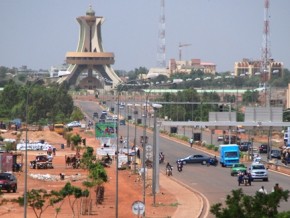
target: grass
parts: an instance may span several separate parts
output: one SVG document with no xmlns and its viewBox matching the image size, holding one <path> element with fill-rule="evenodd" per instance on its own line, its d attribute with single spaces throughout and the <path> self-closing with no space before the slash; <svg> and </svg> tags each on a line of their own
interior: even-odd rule
<svg viewBox="0 0 290 218">
<path fill-rule="evenodd" d="M 155 206 L 156 207 L 163 207 L 167 206 L 174 207 L 178 207 L 178 205 L 181 205 L 177 202 L 171 203 L 170 204 L 166 204 L 159 202 L 160 203 L 156 203 Z"/>
</svg>

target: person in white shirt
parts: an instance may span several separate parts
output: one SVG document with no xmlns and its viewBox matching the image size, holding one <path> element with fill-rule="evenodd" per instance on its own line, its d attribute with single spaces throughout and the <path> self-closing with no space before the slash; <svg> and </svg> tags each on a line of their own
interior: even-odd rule
<svg viewBox="0 0 290 218">
<path fill-rule="evenodd" d="M 265 186 L 261 186 L 261 188 L 259 190 L 260 193 L 267 194 L 267 190 L 263 187 Z"/>
</svg>

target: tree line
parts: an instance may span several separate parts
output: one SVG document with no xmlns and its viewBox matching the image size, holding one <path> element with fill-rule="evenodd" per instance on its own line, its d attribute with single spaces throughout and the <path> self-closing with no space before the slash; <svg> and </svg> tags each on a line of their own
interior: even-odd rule
<svg viewBox="0 0 290 218">
<path fill-rule="evenodd" d="M 73 113 L 74 109 L 73 99 L 69 93 L 69 88 L 66 83 L 60 84 L 54 83 L 46 86 L 42 80 L 32 82 L 28 82 L 24 85 L 18 84 L 13 80 L 9 80 L 9 82 L 5 85 L 4 89 L 0 93 L 0 118 L 6 120 L 10 120 L 15 118 L 19 118 L 25 122 L 27 118 L 28 123 L 41 124 L 53 123 L 58 122 L 64 122 L 68 121 Z"/>
</svg>

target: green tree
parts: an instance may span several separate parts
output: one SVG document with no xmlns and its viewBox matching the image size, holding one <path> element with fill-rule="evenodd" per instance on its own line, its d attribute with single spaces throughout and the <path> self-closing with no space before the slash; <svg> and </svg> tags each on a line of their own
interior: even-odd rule
<svg viewBox="0 0 290 218">
<path fill-rule="evenodd" d="M 256 103 L 259 101 L 259 93 L 258 91 L 248 90 L 243 94 L 242 99 L 243 103 L 245 103 L 247 105 L 251 104 Z"/>
<path fill-rule="evenodd" d="M 32 208 L 33 211 L 37 218 L 40 218 L 45 211 L 50 207 L 52 207 L 55 202 L 57 202 L 56 198 L 52 198 L 53 195 L 45 190 L 46 189 L 41 189 L 35 190 L 37 189 L 32 189 L 32 190 L 27 192 L 27 205 Z M 24 197 L 20 197 L 14 201 L 18 202 L 21 206 L 24 206 Z"/>
<path fill-rule="evenodd" d="M 80 135 L 79 134 L 75 134 L 71 136 L 71 140 L 73 144 L 72 148 L 70 149 L 75 150 L 73 149 L 79 145 L 77 144 L 80 144 L 82 139 Z"/>
<path fill-rule="evenodd" d="M 218 218 L 227 218 L 231 217 L 242 218 L 253 218 L 257 217 L 266 218 L 270 218 L 268 217 L 274 218 L 287 217 L 290 213 L 289 211 L 279 214 L 278 209 L 281 200 L 287 201 L 289 196 L 289 192 L 287 189 L 286 191 L 280 190 L 267 194 L 258 192 L 253 196 L 245 195 L 242 189 L 232 190 L 231 195 L 228 195 L 226 199 L 225 206 L 220 203 L 215 204 L 211 206 L 210 212 Z"/>
</svg>

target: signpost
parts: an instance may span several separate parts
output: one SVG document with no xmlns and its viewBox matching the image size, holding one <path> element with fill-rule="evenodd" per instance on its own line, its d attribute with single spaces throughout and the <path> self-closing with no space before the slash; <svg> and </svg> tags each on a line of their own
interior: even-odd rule
<svg viewBox="0 0 290 218">
<path fill-rule="evenodd" d="M 134 203 L 133 201 L 132 208 L 132 212 L 138 217 L 144 213 L 145 211 L 145 206 L 143 202 L 141 201 L 135 201 Z"/>
</svg>

